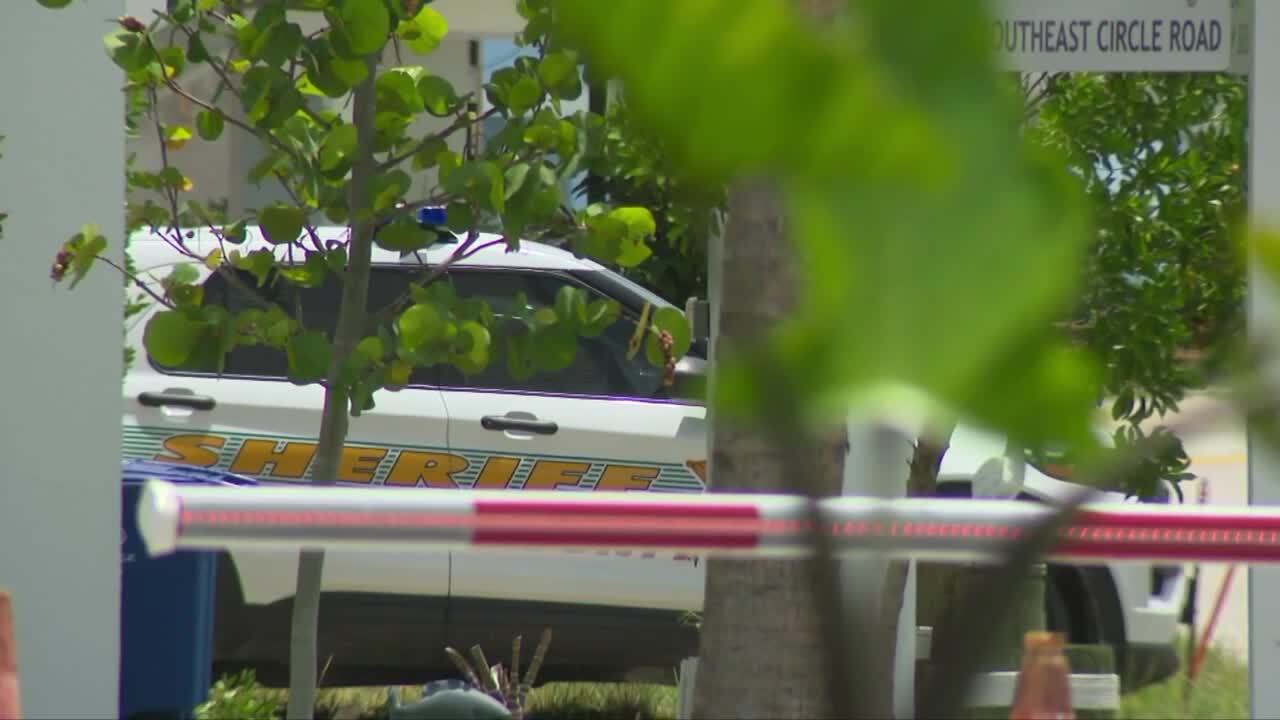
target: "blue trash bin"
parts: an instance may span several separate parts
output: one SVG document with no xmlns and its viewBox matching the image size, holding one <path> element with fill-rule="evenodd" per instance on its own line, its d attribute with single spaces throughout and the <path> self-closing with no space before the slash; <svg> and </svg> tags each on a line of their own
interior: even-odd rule
<svg viewBox="0 0 1280 720">
<path fill-rule="evenodd" d="M 189 718 L 197 705 L 205 701 L 212 683 L 214 606 L 217 562 L 215 553 L 185 550 L 159 557 L 149 557 L 136 525 L 136 509 L 143 484 L 149 479 L 162 479 L 170 482 L 243 486 L 257 485 L 254 479 L 221 471 L 183 465 L 137 460 L 123 462 L 123 479 L 120 718 Z"/>
</svg>

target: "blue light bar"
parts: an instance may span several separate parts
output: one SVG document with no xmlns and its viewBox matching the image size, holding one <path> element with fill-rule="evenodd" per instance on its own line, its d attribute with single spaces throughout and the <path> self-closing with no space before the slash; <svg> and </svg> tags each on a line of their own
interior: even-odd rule
<svg viewBox="0 0 1280 720">
<path fill-rule="evenodd" d="M 419 223 L 423 225 L 442 226 L 447 223 L 447 215 L 444 207 L 424 207 L 417 210 L 416 217 Z"/>
</svg>

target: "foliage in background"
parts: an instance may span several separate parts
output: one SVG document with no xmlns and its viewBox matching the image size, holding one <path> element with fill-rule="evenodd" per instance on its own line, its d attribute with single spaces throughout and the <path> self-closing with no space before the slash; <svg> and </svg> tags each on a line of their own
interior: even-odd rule
<svg viewBox="0 0 1280 720">
<path fill-rule="evenodd" d="M 126 169 L 131 197 L 126 226 L 147 230 L 183 259 L 161 277 L 140 278 L 132 266 L 115 267 L 161 309 L 147 318 L 143 341 L 150 358 L 162 366 L 221 373 L 236 347 L 273 349 L 285 362 L 290 382 L 323 386 L 324 406 L 311 476 L 314 482 L 333 482 L 350 417 L 373 409 L 378 390 L 405 388 L 415 369 L 444 364 L 473 375 L 496 361 L 517 378 L 565 369 L 574 361 L 579 337 L 599 335 L 620 317 L 617 302 L 591 299 L 581 288 L 566 287 L 547 305 L 518 295 L 509 314 L 499 315 L 484 300 L 458 297 L 448 283 L 435 283 L 449 264 L 487 247 L 518 248 L 522 239 L 550 238 L 609 265 L 633 266 L 648 258 L 656 222 L 643 207 L 569 209 L 559 189 L 592 150 L 587 113 L 563 113 L 561 103 L 583 92 L 578 54 L 548 35 L 537 8 L 521 7 L 531 26 L 522 39 L 538 51 L 495 73 L 483 89 L 491 107 L 482 118 L 473 110 L 475 100 L 420 64 L 448 34 L 448 19 L 419 0 L 268 0 L 250 5 L 234 0 L 173 0 L 151 18 L 122 17 L 105 39 L 107 54 L 125 75 L 126 128 L 155 137 L 161 166 Z M 182 149 L 193 143 L 216 143 L 233 131 L 262 147 L 265 157 L 248 171 L 249 182 L 276 184 L 288 197 L 231 217 L 190 197 L 192 182 L 182 166 Z M 316 628 L 323 552 L 301 553 L 292 627 L 290 717 L 308 717 L 314 709 Z M 381 306 L 368 307 L 373 247 L 408 255 L 443 242 L 453 247 L 446 262 L 414 270 L 404 293 Z M 681 313 L 657 313 L 633 333 L 650 361 L 669 370 L 689 346 L 689 330 Z M 58 251 L 51 274 L 74 287 L 98 261 L 116 265 L 102 254 L 108 240 L 88 224 Z M 328 286 L 340 289 L 342 302 L 332 326 L 317 325 L 293 299 L 300 291 Z M 448 144 L 493 116 L 505 124 L 481 151 L 457 152 Z M 241 303 L 205 298 L 201 270 L 217 273 Z M 162 114 L 161 98 L 179 98 L 199 109 L 189 126 Z M 216 78 L 217 89 L 203 98 L 192 89 L 201 73 Z M 308 11 L 321 27 L 305 33 L 294 10 Z M 480 236 L 477 218 L 496 223 L 498 238 Z M 424 222 L 417 210 L 443 208 L 443 217 Z M 197 226 L 213 240 L 202 246 L 192 240 Z M 414 175 L 438 180 L 415 191 Z"/>
<path fill-rule="evenodd" d="M 1051 322 L 1069 307 L 1079 279 L 1061 270 L 1081 264 L 1088 239 L 1086 205 L 1055 154 L 1021 136 L 1022 103 L 994 69 L 984 2 L 784 2 L 780 0 L 699 0 L 692 2 L 557 0 L 565 31 L 604 75 L 618 75 L 637 126 L 663 141 L 677 174 L 708 187 L 760 179 L 784 198 L 780 212 L 752 205 L 767 192 L 750 193 L 730 214 L 747 214 L 743 227 L 759 226 L 755 259 L 741 263 L 763 286 L 795 288 L 794 311 L 736 331 L 735 353 L 718 356 L 714 395 L 721 419 L 762 431 L 767 451 L 743 443 L 738 457 L 769 452 L 768 465 L 793 469 L 779 477 L 752 477 L 759 487 L 816 494 L 804 428 L 848 419 L 851 402 L 881 416 L 915 410 L 958 413 L 1031 445 L 1055 441 L 1090 450 L 1096 371 L 1087 353 L 1052 333 Z M 867 617 L 847 629 L 828 541 L 815 531 L 813 573 L 743 572 L 708 587 L 695 714 L 856 717 L 872 698 L 866 679 L 884 677 L 890 667 Z M 1011 554 L 957 644 L 969 658 L 964 667 L 950 665 L 955 648 L 939 649 L 945 664 L 924 712 L 951 711 L 962 696 L 977 655 L 986 653 L 980 630 L 1008 614 L 1011 579 L 1034 553 L 1026 544 Z M 759 618 L 794 615 L 791 598 L 812 598 L 817 630 L 786 635 L 783 622 L 756 633 Z M 842 21 L 815 28 L 794 5 L 825 15 L 818 6 L 846 8 Z M 764 260 L 785 257 L 772 271 L 798 274 L 794 283 L 763 283 Z M 820 651 L 825 693 L 816 693 L 812 669 Z M 732 488 L 745 479 L 712 477 L 716 487 Z M 809 517 L 815 529 L 827 526 L 816 510 Z M 721 317 L 739 311 L 726 296 Z M 794 462 L 780 463 L 769 440 Z M 813 578 L 814 593 L 796 588 Z"/>
<path fill-rule="evenodd" d="M 552 632 L 550 628 L 545 628 L 522 676 L 521 669 L 523 638 L 519 635 L 513 639 L 510 664 L 506 667 L 499 663 L 490 665 L 479 644 L 470 649 L 470 661 L 454 648 L 446 646 L 445 651 L 468 683 L 497 700 L 510 711 L 512 720 L 522 720 L 526 717 L 528 696 L 537 679 L 551 642 Z"/>
<path fill-rule="evenodd" d="M 1101 358 L 1098 390 L 1118 427 L 1112 439 L 1125 448 L 1154 431 L 1149 422 L 1175 411 L 1185 392 L 1202 386 L 1243 334 L 1244 258 L 1239 246 L 1243 209 L 1244 80 L 1228 74 L 1066 73 L 1040 77 L 1028 89 L 1029 141 L 1060 151 L 1094 203 L 1094 243 L 1079 274 L 1080 293 L 1061 328 Z M 711 210 L 723 206 L 722 192 L 705 190 L 669 173 L 670 160 L 660 144 L 637 128 L 624 99 L 609 107 L 609 133 L 599 165 L 612 175 L 602 186 L 611 198 L 629 198 L 654 209 L 659 228 L 653 246 L 665 249 L 627 273 L 675 303 L 691 296 L 706 297 L 706 239 L 715 226 Z M 1189 460 L 1178 443 L 1144 462 L 1127 491 L 1146 496 L 1156 492 L 1156 480 L 1186 480 Z M 1039 466 L 1066 464 L 1060 454 L 1044 449 L 1028 453 Z"/>
<path fill-rule="evenodd" d="M 1248 668 L 1228 651 L 1216 648 L 1209 651 L 1202 673 L 1189 694 L 1182 674 L 1122 697 L 1118 718 L 1125 720 L 1157 720 L 1168 719 L 1233 720 L 1248 717 Z M 548 683 L 533 689 L 528 699 L 526 720 L 609 720 L 630 718 L 675 720 L 676 715 L 676 688 L 671 685 L 652 685 L 636 683 Z M 196 712 L 197 720 L 231 720 L 280 717 L 284 705 L 285 691 L 265 688 L 253 681 L 252 674 L 220 678 L 209 698 Z M 320 691 L 316 717 L 386 719 L 387 692 L 377 688 L 327 688 Z M 417 687 L 400 688 L 398 694 L 408 699 L 416 699 Z"/>
<path fill-rule="evenodd" d="M 1146 433 L 1139 426 L 1176 410 L 1186 391 L 1199 386 L 1228 353 L 1239 349 L 1243 318 L 1245 256 L 1240 245 L 1244 219 L 1243 172 L 1246 81 L 1227 74 L 1079 73 L 1048 77 L 1029 132 L 1033 141 L 1063 152 L 1093 203 L 1097 235 L 1080 271 L 1083 291 L 1069 319 L 1069 331 L 1103 360 L 1102 393 L 1109 401 L 1117 445 L 1130 446 Z M 1186 480 L 1189 461 L 1179 446 L 1146 464 L 1130 491 L 1152 493 L 1157 479 Z"/>
<path fill-rule="evenodd" d="M 282 712 L 284 704 L 282 698 L 265 691 L 256 679 L 255 673 L 250 670 L 245 670 L 233 675 L 223 676 L 216 681 L 206 700 L 194 709 L 195 720 L 274 720 Z"/>
<path fill-rule="evenodd" d="M 578 193 L 597 194 L 601 201 L 612 204 L 644 206 L 654 214 L 655 230 L 651 245 L 654 254 L 637 266 L 625 269 L 623 273 L 680 307 L 691 297 L 707 298 L 708 241 L 719 228 L 719 213 L 724 210 L 725 192 L 721 186 L 707 187 L 689 182 L 673 171 L 667 150 L 660 141 L 636 126 L 626 99 L 620 92 L 612 100 L 594 130 L 603 136 L 591 146 L 597 151 L 585 158 L 585 166 L 590 174 L 575 188 Z"/>
<path fill-rule="evenodd" d="M 1247 664 L 1234 650 L 1223 647 L 1211 647 L 1205 656 L 1205 662 L 1198 677 L 1190 684 L 1185 674 L 1180 673 L 1160 684 L 1149 686 L 1123 697 L 1119 717 L 1134 720 L 1207 720 L 1211 718 L 1225 720 L 1250 717 L 1249 672 Z M 1176 644 L 1179 651 L 1180 667 L 1187 667 L 1186 644 L 1180 640 Z"/>
<path fill-rule="evenodd" d="M 1069 302 L 1078 280 L 1060 270 L 1081 263 L 1086 235 L 1082 200 L 1061 171 L 1061 159 L 1032 146 L 1017 134 L 1022 110 L 993 71 L 982 3 L 962 1 L 911 8 L 911 4 L 875 2 L 850 6 L 850 20 L 829 31 L 814 31 L 779 0 L 702 0 L 691 4 L 560 0 L 562 27 L 604 75 L 619 77 L 636 124 L 665 144 L 674 170 L 689 181 L 715 187 L 731 178 L 770 174 L 787 196 L 788 219 L 804 279 L 798 313 L 763 344 L 755 362 L 774 371 L 762 385 L 727 359 L 720 376 L 729 405 L 758 413 L 766 403 L 761 391 L 790 392 L 804 412 L 846 412 L 849 398 L 891 383 L 917 387 L 974 417 L 1020 436 L 1071 438 L 1086 446 L 1093 370 L 1081 353 L 1053 340 L 1046 327 Z M 651 27 L 660 37 L 634 31 Z"/>
<path fill-rule="evenodd" d="M 251 17 L 218 12 L 219 2 L 179 1 L 164 19 L 166 27 L 177 27 L 180 44 L 162 45 L 159 34 L 130 23 L 107 39 L 111 56 L 129 75 L 129 128 L 156 133 L 167 150 L 162 169 L 128 169 L 129 189 L 153 193 L 128 204 L 127 229 L 156 231 L 192 263 L 207 264 L 240 286 L 247 271 L 259 286 L 281 282 L 305 288 L 342 278 L 345 243 L 326 237 L 321 248 L 309 214 L 320 211 L 332 224 L 353 221 L 345 191 L 356 151 L 355 126 L 333 111 L 314 107 L 314 97 L 340 98 L 352 90 L 344 81 L 363 75 L 346 57 L 364 57 L 343 45 L 362 22 L 400 23 L 397 42 L 411 49 L 434 49 L 448 25 L 431 7 L 408 19 L 399 3 L 373 3 L 367 18 L 355 3 L 313 1 L 312 8 L 330 8 L 337 24 L 328 32 L 301 39 L 277 2 L 264 3 Z M 523 237 L 554 230 L 578 250 L 613 263 L 632 265 L 647 257 L 653 222 L 643 208 L 586 211 L 569 216 L 555 184 L 586 150 L 585 112 L 560 118 L 554 108 L 582 91 L 573 54 L 555 49 L 546 38 L 538 40 L 542 54 L 497 74 L 485 92 L 509 124 L 480 158 L 465 159 L 445 147 L 444 140 L 475 121 L 448 82 L 416 66 L 388 67 L 377 80 L 378 126 L 373 137 L 380 160 L 375 176 L 372 219 L 382 223 L 376 244 L 404 252 L 426 248 L 437 236 L 412 220 L 411 211 L 428 204 L 448 207 L 449 229 L 461 235 L 458 256 L 473 250 L 478 238 L 469 220 L 487 212 L 502 219 L 503 241 L 513 246 Z M 375 315 L 415 308 L 406 325 L 436 309 L 444 323 L 423 329 L 432 347 L 407 347 L 384 334 L 371 335 L 365 349 L 381 341 L 382 351 L 348 369 L 355 413 L 371 406 L 373 392 L 413 367 L 446 361 L 474 373 L 493 355 L 523 372 L 557 369 L 573 356 L 573 331 L 596 332 L 613 318 L 615 308 L 583 305 L 581 298 L 566 297 L 560 311 L 524 319 L 536 343 L 509 337 L 490 345 L 485 321 L 485 313 L 416 294 Z M 157 331 L 148 333 L 149 349 L 178 365 L 191 361 L 220 366 L 225 353 L 241 344 L 266 344 L 287 353 L 294 381 L 320 381 L 324 363 L 295 351 L 299 345 L 323 346 L 314 331 L 269 309 L 248 310 L 242 318 L 228 318 L 219 308 L 200 306 L 190 270 L 178 266 L 162 281 L 163 293 L 149 298 L 168 307 L 152 321 Z M 280 181 L 297 202 L 253 209 L 247 217 L 227 221 L 224 208 L 184 199 L 189 182 L 177 163 L 187 142 L 214 142 L 232 125 L 264 141 L 273 151 L 252 173 L 252 180 Z M 184 72 L 201 63 L 215 70 L 224 83 L 220 91 L 239 99 L 241 108 L 223 108 L 199 97 L 196 126 L 163 125 L 153 106 L 161 91 L 189 97 L 181 81 Z M 300 268 L 280 273 L 264 250 L 239 251 L 256 223 L 272 244 L 296 247 Z M 417 171 L 438 170 L 446 182 L 432 197 L 405 202 L 411 176 L 401 166 Z M 176 227 L 210 227 L 222 247 L 197 257 Z M 409 125 L 418 115 L 452 119 L 447 130 L 413 138 Z M 219 34 L 235 41 L 228 59 L 210 56 L 203 45 Z M 100 243 L 90 242 L 66 247 L 81 268 Z M 382 46 L 377 34 L 362 39 L 369 47 Z M 469 317 L 449 319 L 448 309 Z"/>
</svg>

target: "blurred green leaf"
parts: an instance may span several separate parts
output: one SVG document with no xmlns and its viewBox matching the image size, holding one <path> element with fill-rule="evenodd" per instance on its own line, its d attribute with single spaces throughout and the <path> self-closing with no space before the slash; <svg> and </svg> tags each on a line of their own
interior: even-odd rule
<svg viewBox="0 0 1280 720">
<path fill-rule="evenodd" d="M 246 240 L 247 222 L 244 220 L 240 220 L 224 228 L 221 233 L 225 242 L 236 244 L 241 244 Z"/>
<path fill-rule="evenodd" d="M 506 99 L 506 104 L 512 115 L 521 115 L 533 108 L 542 97 L 542 89 L 537 80 L 531 77 L 522 75 L 512 84 L 507 88 Z"/>
<path fill-rule="evenodd" d="M 370 336 L 362 339 L 357 345 L 356 350 L 356 354 L 365 364 L 379 360 L 386 354 L 386 349 L 381 339 L 375 336 Z"/>
<path fill-rule="evenodd" d="M 576 354 L 577 339 L 571 330 L 561 323 L 555 323 L 538 328 L 532 335 L 529 351 L 533 364 L 538 370 L 552 372 L 563 370 L 571 365 Z"/>
<path fill-rule="evenodd" d="M 371 190 L 373 195 L 373 210 L 378 213 L 391 208 L 409 191 L 412 181 L 408 174 L 402 170 L 396 169 L 373 178 Z"/>
<path fill-rule="evenodd" d="M 351 161 L 351 156 L 357 148 L 357 135 L 355 127 L 349 124 L 340 124 L 331 129 L 325 137 L 321 146 L 319 155 L 320 169 L 325 172 L 340 170 L 344 172 L 349 168 Z"/>
<path fill-rule="evenodd" d="M 440 337 L 444 329 L 444 323 L 439 311 L 432 305 L 418 303 L 405 310 L 397 320 L 397 328 L 402 345 L 411 351 L 415 351 L 423 345 Z"/>
<path fill-rule="evenodd" d="M 318 381 L 326 376 L 330 364 L 331 346 L 328 338 L 324 333 L 316 331 L 307 331 L 290 337 L 286 347 L 289 378 L 292 383 L 303 384 Z"/>
<path fill-rule="evenodd" d="M 224 128 L 224 119 L 220 110 L 201 110 L 196 117 L 196 129 L 201 138 L 206 141 L 216 141 L 221 135 Z"/>
<path fill-rule="evenodd" d="M 669 332 L 672 338 L 671 356 L 677 360 L 687 353 L 691 344 L 691 334 L 689 324 L 683 313 L 673 307 L 663 307 L 653 313 L 651 329 L 645 341 L 646 358 L 654 367 L 662 367 L 666 361 L 660 346 L 658 332 Z"/>
<path fill-rule="evenodd" d="M 419 250 L 431 244 L 434 239 L 433 234 L 421 227 L 415 220 L 407 218 L 397 218 L 378 230 L 375 239 L 375 244 L 383 248 L 404 253 Z"/>
<path fill-rule="evenodd" d="M 615 300 L 596 300 L 587 304 L 583 323 L 579 330 L 584 337 L 595 337 L 599 335 L 617 320 L 620 314 L 621 307 Z"/>
<path fill-rule="evenodd" d="M 578 73 L 580 68 L 577 57 L 570 51 L 562 50 L 548 53 L 540 60 L 538 67 L 539 78 L 546 89 L 552 92 L 559 94 L 564 90 L 580 84 Z"/>
<path fill-rule="evenodd" d="M 321 287 L 328 273 L 329 268 L 324 254 L 316 252 L 308 252 L 305 263 L 285 266 L 280 269 L 280 275 L 291 283 L 300 287 L 311 288 Z"/>
<path fill-rule="evenodd" d="M 107 246 L 107 240 L 99 231 L 95 224 L 87 224 L 67 242 L 66 248 L 70 255 L 69 269 L 71 276 L 70 288 L 74 288 L 82 281 L 97 258 Z"/>
<path fill-rule="evenodd" d="M 246 271 L 253 275 L 259 287 L 263 286 L 275 264 L 275 257 L 271 251 L 264 249 L 258 249 L 231 263 L 236 267 Z"/>
<path fill-rule="evenodd" d="M 412 115 L 424 111 L 423 99 L 419 92 L 418 82 L 427 76 L 421 67 L 399 67 L 386 70 L 379 74 L 376 81 L 377 95 L 377 103 L 380 111 L 389 111 L 401 114 Z"/>
<path fill-rule="evenodd" d="M 258 218 L 260 228 L 266 240 L 274 244 L 283 244 L 295 242 L 300 237 L 305 221 L 305 214 L 302 209 L 282 204 L 273 204 L 262 208 L 259 212 Z"/>
<path fill-rule="evenodd" d="M 838 405 L 859 389 L 881 382 L 904 382 L 942 398 L 981 401 L 963 392 L 1066 311 L 1077 279 L 1061 269 L 1079 266 L 1088 237 L 1080 193 L 1063 171 L 1061 158 L 1031 152 L 1020 132 L 1021 109 L 993 70 L 981 2 L 965 0 L 943 3 L 868 3 L 851 7 L 852 18 L 839 32 L 808 29 L 782 0 L 706 0 L 683 6 L 628 0 L 602 5 L 581 0 L 559 0 L 565 28 L 605 71 L 619 74 L 637 117 L 668 144 L 683 169 L 709 180 L 764 171 L 779 179 L 803 283 L 797 310 L 760 351 L 771 353 L 798 380 L 806 403 Z M 1060 392 L 1040 382 L 1063 375 L 1058 360 L 1033 356 L 1026 386 L 1000 396 L 1010 407 L 980 408 L 994 416 L 1027 415 L 1012 406 L 1034 407 Z M 584 249 L 599 252 L 620 236 L 617 228 L 592 217 Z M 1078 435 L 1086 416 L 1050 418 L 1056 432 Z M 1088 391 L 1072 374 L 1071 397 Z M 635 33 L 637 27 L 654 28 L 654 34 Z"/>
<path fill-rule="evenodd" d="M 436 75 L 425 74 L 417 81 L 417 92 L 426 111 L 434 116 L 441 117 L 447 116 L 455 111 L 459 103 L 459 98 L 451 83 L 446 79 Z"/>
<path fill-rule="evenodd" d="M 433 137 L 424 143 L 420 150 L 415 153 L 412 160 L 412 166 L 414 170 L 419 171 L 434 167 L 438 162 L 440 154 L 448 149 L 443 139 Z"/>
<path fill-rule="evenodd" d="M 470 374 L 478 373 L 488 365 L 490 353 L 490 335 L 488 330 L 480 324 L 474 321 L 466 321 L 459 326 L 459 333 L 469 339 L 467 351 L 453 355 L 453 364 L 464 372 Z"/>
<path fill-rule="evenodd" d="M 621 222 L 627 228 L 617 256 L 613 260 L 622 267 L 634 267 L 648 258 L 653 253 L 647 243 L 657 229 L 653 216 L 648 210 L 640 207 L 621 207 L 610 211 L 608 217 Z"/>
<path fill-rule="evenodd" d="M 107 34 L 104 38 L 104 43 L 108 54 L 116 65 L 127 73 L 134 73 L 145 70 L 154 57 L 149 47 L 142 39 L 142 35 L 125 31 L 116 31 Z"/>
<path fill-rule="evenodd" d="M 925 114 L 900 99 L 895 75 L 876 71 L 880 66 L 864 39 L 876 35 L 856 11 L 859 41 L 833 33 L 815 33 L 783 0 L 706 0 L 680 5 L 639 0 L 599 3 L 592 0 L 556 0 L 558 30 L 584 50 L 602 75 L 620 77 L 638 124 L 660 134 L 678 169 L 704 181 L 719 181 L 736 174 L 747 174 L 770 167 L 843 175 L 853 166 L 866 174 L 917 175 L 921 164 L 931 169 L 944 145 L 930 131 Z M 951 52 L 973 27 L 990 34 L 978 21 L 978 2 L 955 0 L 934 14 L 931 5 L 893 10 L 904 17 L 939 15 L 949 22 L 958 19 L 957 31 L 942 47 Z M 970 55 L 949 55 L 945 65 L 992 75 Z"/>
<path fill-rule="evenodd" d="M 413 52 L 423 55 L 431 53 L 440 43 L 447 34 L 449 27 L 447 20 L 436 10 L 428 6 L 422 8 L 413 18 L 401 21 L 397 29 L 397 35 L 406 42 L 408 46 Z"/>
<path fill-rule="evenodd" d="M 175 367 L 183 365 L 190 354 L 199 336 L 199 327 L 190 320 L 184 312 L 175 310 L 163 310 L 153 315 L 148 321 L 144 333 L 143 343 L 149 356 L 162 366 Z"/>
<path fill-rule="evenodd" d="M 385 4 L 379 1 L 359 0 L 337 0 L 331 8 L 326 8 L 326 15 L 334 26 L 333 31 L 334 48 L 347 57 L 367 56 L 379 52 L 388 40 L 391 30 L 391 15 Z"/>
</svg>

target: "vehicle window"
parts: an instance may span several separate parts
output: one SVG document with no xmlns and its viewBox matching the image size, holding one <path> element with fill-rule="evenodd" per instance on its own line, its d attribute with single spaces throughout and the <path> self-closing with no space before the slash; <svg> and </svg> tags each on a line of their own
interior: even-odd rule
<svg viewBox="0 0 1280 720">
<path fill-rule="evenodd" d="M 517 380 L 510 375 L 500 349 L 485 371 L 468 376 L 451 366 L 441 368 L 441 384 L 453 387 L 562 394 L 650 399 L 657 397 L 661 388 L 662 369 L 651 367 L 641 353 L 631 360 L 626 357 L 629 340 L 634 332 L 637 319 L 624 310 L 620 318 L 598 337 L 581 339 L 574 361 L 568 368 L 554 373 L 540 372 L 525 380 Z M 522 291 L 534 306 L 550 306 L 554 304 L 556 293 L 566 284 L 578 285 L 566 277 L 555 273 L 510 271 L 454 269 L 447 275 L 459 297 L 483 299 L 489 303 L 495 315 L 496 336 L 502 332 L 502 321 L 513 316 L 515 296 Z"/>
<path fill-rule="evenodd" d="M 330 274 L 323 286 L 316 288 L 301 288 L 281 280 L 269 281 L 261 288 L 256 288 L 256 281 L 248 272 L 238 271 L 239 284 L 230 282 L 219 273 L 212 274 L 203 286 L 205 304 L 221 305 L 234 314 L 261 304 L 242 288 L 250 288 L 258 296 L 289 309 L 300 308 L 303 323 L 308 329 L 321 330 L 331 336 L 336 327 L 342 292 L 340 280 Z M 271 346 L 238 346 L 227 355 L 223 373 L 232 376 L 279 379 L 287 378 L 287 362 L 284 352 Z M 404 292 L 413 275 L 412 270 L 374 267 L 371 278 L 368 307 L 378 309 L 395 300 Z M 152 363 L 163 372 L 214 373 L 217 367 L 215 358 L 194 358 L 182 367 L 168 368 Z M 410 383 L 417 385 L 436 385 L 435 368 L 417 368 L 411 376 Z"/>
</svg>

